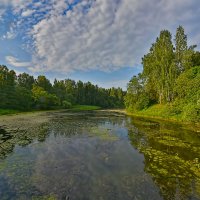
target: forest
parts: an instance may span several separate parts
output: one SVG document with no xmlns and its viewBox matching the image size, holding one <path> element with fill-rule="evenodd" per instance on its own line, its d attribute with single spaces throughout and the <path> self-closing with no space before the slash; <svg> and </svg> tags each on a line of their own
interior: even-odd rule
<svg viewBox="0 0 200 200">
<path fill-rule="evenodd" d="M 60 80 L 55 79 L 53 84 L 43 75 L 38 76 L 37 79 L 30 75 L 26 73 L 24 73 L 17 75 L 14 70 L 9 70 L 6 66 L 0 65 L 0 109 L 14 109 L 21 111 L 38 110 L 49 109 L 70 108 L 74 105 L 93 105 L 98 106 L 102 108 L 122 108 L 124 105 L 124 98 L 125 92 L 120 88 L 115 88 L 105 89 L 92 84 L 91 82 L 84 83 L 81 81 L 76 82 L 76 81 L 70 79 Z"/>
<path fill-rule="evenodd" d="M 140 114 L 138 115 L 160 116 L 166 118 L 174 118 L 186 121 L 200 121 L 200 52 L 195 50 L 197 46 L 196 45 L 188 46 L 187 36 L 183 27 L 179 26 L 176 31 L 175 38 L 173 42 L 171 33 L 167 30 L 162 30 L 156 40 L 152 45 L 149 51 L 142 59 L 143 71 L 136 76 L 133 76 L 128 85 L 127 90 L 127 94 L 125 98 L 125 103 L 127 110 L 131 113 Z"/>
</svg>

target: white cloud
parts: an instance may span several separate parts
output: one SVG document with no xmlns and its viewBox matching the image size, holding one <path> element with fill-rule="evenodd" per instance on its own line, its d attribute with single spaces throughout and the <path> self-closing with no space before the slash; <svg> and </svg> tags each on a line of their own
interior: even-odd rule
<svg viewBox="0 0 200 200">
<path fill-rule="evenodd" d="M 22 62 L 18 59 L 12 56 L 6 56 L 6 60 L 8 63 L 9 64 L 15 67 L 30 67 L 31 65 L 31 63 L 29 62 Z"/>
<path fill-rule="evenodd" d="M 21 6 L 25 4 L 30 3 L 33 1 L 31 0 L 0 0 L 0 5 L 5 6 Z"/>
<path fill-rule="evenodd" d="M 32 35 L 34 40 L 35 53 L 34 57 L 42 64 L 44 70 L 53 70 L 64 71 L 97 69 L 106 71 L 116 69 L 125 66 L 132 66 L 139 61 L 138 57 L 142 56 L 146 47 L 146 41 L 150 44 L 152 33 L 157 33 L 162 28 L 168 27 L 172 25 L 174 21 L 181 21 L 186 14 L 190 15 L 191 10 L 186 11 L 184 10 L 194 3 L 186 0 L 178 0 L 160 1 L 156 0 L 150 1 L 146 0 L 142 1 L 136 0 L 125 0 L 109 1 L 105 0 L 89 1 L 84 1 L 73 8 L 73 11 L 69 11 L 66 15 L 59 15 L 60 12 L 65 9 L 66 5 L 64 0 L 60 0 L 59 3 L 56 3 L 51 11 L 51 15 L 41 21 L 33 27 Z M 91 7 L 87 13 L 86 13 L 83 7 L 90 2 L 92 2 Z"/>
<path fill-rule="evenodd" d="M 16 15 L 19 14 L 26 9 L 27 9 L 27 6 L 32 4 L 32 0 L 0 0 L 0 7 L 3 7 L 4 9 L 10 7 L 12 10 L 14 15 L 15 13 Z"/>
<path fill-rule="evenodd" d="M 3 39 L 14 39 L 16 36 L 16 34 L 14 30 L 14 24 L 13 23 L 10 27 L 10 30 L 8 31 L 7 32 L 4 36 L 3 34 Z"/>
<path fill-rule="evenodd" d="M 6 10 L 4 9 L 0 9 L 0 22 L 3 21 L 3 16 Z"/>
<path fill-rule="evenodd" d="M 28 10 L 23 11 L 21 15 L 23 17 L 27 17 L 33 14 L 35 11 L 33 10 L 28 9 Z"/>
<path fill-rule="evenodd" d="M 3 39 L 14 39 L 16 36 L 14 32 L 12 31 L 8 31 L 4 36 L 3 34 Z"/>
<path fill-rule="evenodd" d="M 45 5 L 42 2 L 32 3 L 32 9 L 30 10 L 26 7 L 32 2 L 27 0 L 12 0 L 8 3 L 13 6 L 15 12 L 22 13 L 21 16 L 25 17 L 30 15 L 41 16 L 37 13 L 33 13 L 34 9 L 45 12 L 44 16 L 26 32 L 33 40 L 32 46 L 34 50 L 33 59 L 34 67 L 29 68 L 34 71 L 53 71 L 66 72 L 80 70 L 92 70 L 96 69 L 104 71 L 109 71 L 118 69 L 122 67 L 133 66 L 141 61 L 140 59 L 150 46 L 155 39 L 159 32 L 162 28 L 173 30 L 181 23 L 186 27 L 186 31 L 195 29 L 198 24 L 191 24 L 191 21 L 199 20 L 198 0 L 170 0 L 166 1 L 162 0 L 117 0 L 113 1 L 105 0 L 83 0 L 73 7 L 72 11 L 67 11 L 66 15 L 63 14 L 75 0 L 50 0 Z M 8 4 L 6 0 L 1 0 L 0 3 Z M 199 38 L 198 34 L 193 38 Z"/>
</svg>

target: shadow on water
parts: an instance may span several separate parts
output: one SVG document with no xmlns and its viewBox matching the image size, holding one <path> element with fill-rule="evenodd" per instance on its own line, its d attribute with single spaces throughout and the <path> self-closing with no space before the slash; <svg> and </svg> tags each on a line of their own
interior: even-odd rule
<svg viewBox="0 0 200 200">
<path fill-rule="evenodd" d="M 0 199 L 68 199 L 72 200 L 77 199 L 91 199 L 128 200 L 136 199 L 155 200 L 159 199 L 170 200 L 200 199 L 200 137 L 197 133 L 183 129 L 180 125 L 169 123 L 143 119 L 128 117 L 122 114 L 105 112 L 88 112 L 76 113 L 57 112 L 29 119 L 15 119 L 14 125 L 8 120 L 0 129 Z M 43 119 L 48 117 L 48 121 Z"/>
</svg>

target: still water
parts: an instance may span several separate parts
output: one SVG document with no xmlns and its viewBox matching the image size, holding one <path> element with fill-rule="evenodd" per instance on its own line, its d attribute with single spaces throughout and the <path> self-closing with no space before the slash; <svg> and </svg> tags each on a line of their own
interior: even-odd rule
<svg viewBox="0 0 200 200">
<path fill-rule="evenodd" d="M 141 119 L 129 117 L 122 114 L 103 111 L 96 112 L 84 112 L 80 113 L 58 112 L 50 112 L 0 117 L 0 200 L 25 200 L 29 199 L 64 200 L 155 200 L 165 199 L 163 200 L 195 200 L 200 199 L 200 134 L 186 129 L 180 125 Z"/>
</svg>

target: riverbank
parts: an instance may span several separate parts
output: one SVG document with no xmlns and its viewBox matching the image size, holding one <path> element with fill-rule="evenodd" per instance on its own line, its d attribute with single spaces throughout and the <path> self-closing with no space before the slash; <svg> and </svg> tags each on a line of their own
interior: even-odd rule
<svg viewBox="0 0 200 200">
<path fill-rule="evenodd" d="M 21 111 L 16 110 L 6 109 L 0 109 L 0 116 L 3 115 L 16 114 L 20 112 Z"/>
<path fill-rule="evenodd" d="M 152 106 L 151 105 L 148 109 L 144 109 L 140 111 L 130 112 L 129 111 L 127 112 L 129 115 L 140 116 L 144 117 L 153 118 L 162 119 L 168 121 L 172 121 L 184 123 L 200 123 L 199 119 L 194 115 L 189 117 L 183 112 L 178 114 L 174 112 L 173 111 L 170 106 L 166 105 L 163 105 L 157 104 Z M 190 113 L 191 115 L 193 114 L 191 113 Z"/>
<path fill-rule="evenodd" d="M 173 125 L 166 123 L 158 123 L 154 120 L 150 121 L 132 117 L 127 117 L 121 110 L 117 110 L 110 112 L 109 110 L 89 112 L 85 111 L 81 112 L 59 111 L 55 111 L 39 112 L 0 117 L 0 136 L 1 140 L 0 157 L 1 160 L 0 165 L 1 178 L 0 183 L 1 199 L 14 199 L 12 197 L 30 199 L 61 199 L 66 197 L 80 199 L 98 199 L 99 192 L 106 191 L 101 198 L 106 199 L 113 199 L 113 191 L 122 199 L 119 194 L 131 194 L 129 199 L 133 199 L 135 194 L 146 200 L 150 195 L 152 199 L 162 199 L 158 188 L 152 188 L 155 186 L 163 189 L 163 185 L 169 186 L 166 190 L 171 195 L 170 189 L 174 191 L 181 184 L 183 185 L 182 192 L 192 191 L 191 195 L 195 195 L 196 188 L 185 188 L 184 184 L 195 186 L 200 178 L 198 164 L 199 166 L 200 138 L 196 133 L 189 130 L 185 130 L 182 126 Z M 84 193 L 87 189 L 92 195 Z M 100 184 L 95 184 L 96 180 L 100 180 Z M 152 180 L 161 184 L 154 184 Z M 144 196 L 143 190 L 148 194 Z M 15 189 L 14 194 L 12 189 L 14 186 Z M 163 181 L 159 182 L 161 176 Z M 76 190 L 69 190 L 74 187 Z M 93 174 L 91 178 L 88 174 Z M 86 185 L 84 180 L 88 180 Z M 104 177 L 105 173 L 108 178 Z M 164 195 L 166 198 L 166 191 Z"/>
<path fill-rule="evenodd" d="M 166 113 L 166 106 L 156 105 L 153 106 L 145 110 L 134 112 L 129 112 L 124 109 L 108 109 L 110 110 L 108 111 L 121 113 L 126 115 L 138 118 L 142 118 L 157 121 L 162 122 L 166 122 L 175 123 L 184 126 L 184 129 L 186 129 L 194 131 L 200 133 L 200 122 L 195 122 L 187 120 L 183 120 L 183 116 L 181 115 L 170 115 Z"/>
<path fill-rule="evenodd" d="M 3 115 L 9 115 L 22 114 L 31 113 L 40 112 L 55 111 L 67 110 L 76 112 L 85 111 L 89 111 L 98 110 L 102 108 L 98 106 L 82 105 L 73 105 L 75 106 L 71 106 L 73 107 L 69 109 L 62 109 L 64 108 L 56 109 L 43 110 L 39 110 L 23 111 L 16 110 L 6 109 L 0 109 L 0 116 Z"/>
<path fill-rule="evenodd" d="M 181 116 L 175 115 L 177 116 L 172 116 L 165 114 L 164 110 L 166 110 L 167 109 L 162 107 L 164 106 L 156 105 L 155 105 L 145 110 L 140 111 L 132 113 L 133 112 L 129 112 L 124 109 L 101 109 L 101 108 L 97 106 L 81 105 L 76 105 L 69 109 L 61 109 L 41 110 L 35 110 L 23 112 L 22 111 L 12 110 L 0 109 L 0 116 L 10 115 L 29 114 L 39 113 L 63 111 L 75 112 L 90 111 L 104 111 L 121 113 L 130 116 L 155 120 L 158 121 L 162 121 L 176 123 L 182 125 L 184 125 L 186 128 L 200 133 L 200 122 L 196 122 L 186 121 L 182 120 Z"/>
</svg>

